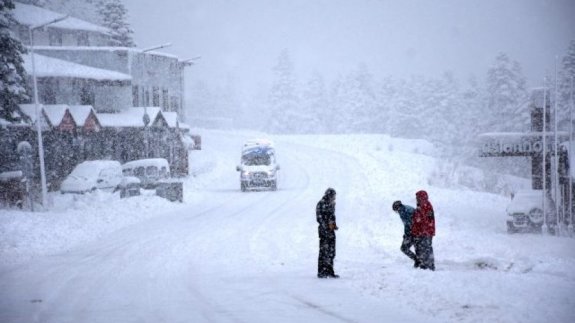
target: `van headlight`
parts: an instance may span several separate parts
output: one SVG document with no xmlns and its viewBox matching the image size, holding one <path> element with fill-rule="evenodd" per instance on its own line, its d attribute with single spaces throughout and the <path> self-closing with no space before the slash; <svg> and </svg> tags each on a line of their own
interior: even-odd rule
<svg viewBox="0 0 575 323">
<path fill-rule="evenodd" d="M 242 171 L 241 173 L 241 177 L 243 178 L 247 178 L 250 177 L 250 172 L 248 171 Z"/>
</svg>

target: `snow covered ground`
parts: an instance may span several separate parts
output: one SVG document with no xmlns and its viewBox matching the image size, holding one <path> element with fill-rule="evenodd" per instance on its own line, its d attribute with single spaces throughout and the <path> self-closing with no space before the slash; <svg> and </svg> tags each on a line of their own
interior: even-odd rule
<svg viewBox="0 0 575 323">
<path fill-rule="evenodd" d="M 274 136 L 281 171 L 278 191 L 240 193 L 239 175 L 235 170 L 243 140 L 263 134 L 201 130 L 204 150 L 191 152 L 192 175 L 184 180 L 184 203 L 172 203 L 146 192 L 141 196 L 121 200 L 118 194 L 103 193 L 81 196 L 50 194 L 54 207 L 49 212 L 35 213 L 7 210 L 0 210 L 0 322 L 404 322 L 575 322 L 575 239 L 556 236 L 506 233 L 504 211 L 509 199 L 498 195 L 430 186 L 431 176 L 440 166 L 428 143 L 373 135 L 323 136 Z M 434 241 L 437 272 L 414 270 L 411 262 L 399 251 L 402 235 L 402 225 L 398 215 L 391 211 L 392 201 L 400 199 L 407 204 L 415 205 L 415 191 L 426 189 L 436 210 L 437 234 Z M 332 186 L 338 191 L 336 213 L 339 226 L 335 270 L 342 278 L 338 280 L 320 280 L 316 278 L 318 244 L 315 205 L 326 188 Z"/>
</svg>

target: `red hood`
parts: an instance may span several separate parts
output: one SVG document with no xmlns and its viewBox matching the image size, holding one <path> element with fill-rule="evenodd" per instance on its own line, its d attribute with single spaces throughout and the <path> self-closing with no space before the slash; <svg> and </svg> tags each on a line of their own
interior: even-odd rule
<svg viewBox="0 0 575 323">
<path fill-rule="evenodd" d="M 419 204 L 423 204 L 423 203 L 428 201 L 428 195 L 426 191 L 422 190 L 421 190 L 416 193 L 416 199 L 418 203 Z"/>
</svg>

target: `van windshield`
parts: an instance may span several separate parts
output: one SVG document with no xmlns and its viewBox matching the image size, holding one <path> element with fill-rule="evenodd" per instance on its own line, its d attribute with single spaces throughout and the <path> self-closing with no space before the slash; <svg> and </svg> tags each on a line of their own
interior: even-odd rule
<svg viewBox="0 0 575 323">
<path fill-rule="evenodd" d="M 268 166 L 271 164 L 271 160 L 270 156 L 266 153 L 263 153 L 251 152 L 242 156 L 242 164 L 248 166 L 259 166 L 263 165 Z"/>
</svg>

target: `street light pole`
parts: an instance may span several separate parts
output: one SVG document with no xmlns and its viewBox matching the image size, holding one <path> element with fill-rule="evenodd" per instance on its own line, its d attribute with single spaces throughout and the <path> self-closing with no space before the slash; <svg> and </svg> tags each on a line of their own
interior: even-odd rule
<svg viewBox="0 0 575 323">
<path fill-rule="evenodd" d="M 149 150 L 149 146 L 148 133 L 149 129 L 148 126 L 150 122 L 150 118 L 147 112 L 147 106 L 149 102 L 147 102 L 149 98 L 148 92 L 149 82 L 148 83 L 149 78 L 147 74 L 147 62 L 146 55 L 143 56 L 144 87 L 144 116 L 143 114 L 144 132 L 145 158 L 148 158 Z M 171 43 L 166 43 L 161 45 L 150 47 L 142 50 L 142 53 L 144 53 L 155 50 L 165 48 L 171 46 Z M 153 101 L 153 92 L 151 98 Z"/>
<path fill-rule="evenodd" d="M 38 140 L 38 144 L 40 167 L 41 183 L 42 201 L 42 205 L 45 209 L 47 206 L 47 189 L 45 169 L 44 151 L 42 134 L 40 122 L 40 112 L 38 98 L 37 80 L 35 68 L 34 41 L 33 35 L 33 31 L 36 29 L 42 28 L 51 24 L 56 23 L 63 20 L 68 18 L 70 16 L 66 15 L 61 17 L 57 18 L 45 23 L 37 25 L 33 25 L 29 27 L 30 48 L 31 54 L 32 68 L 34 100 L 36 119 L 36 127 Z"/>
</svg>

